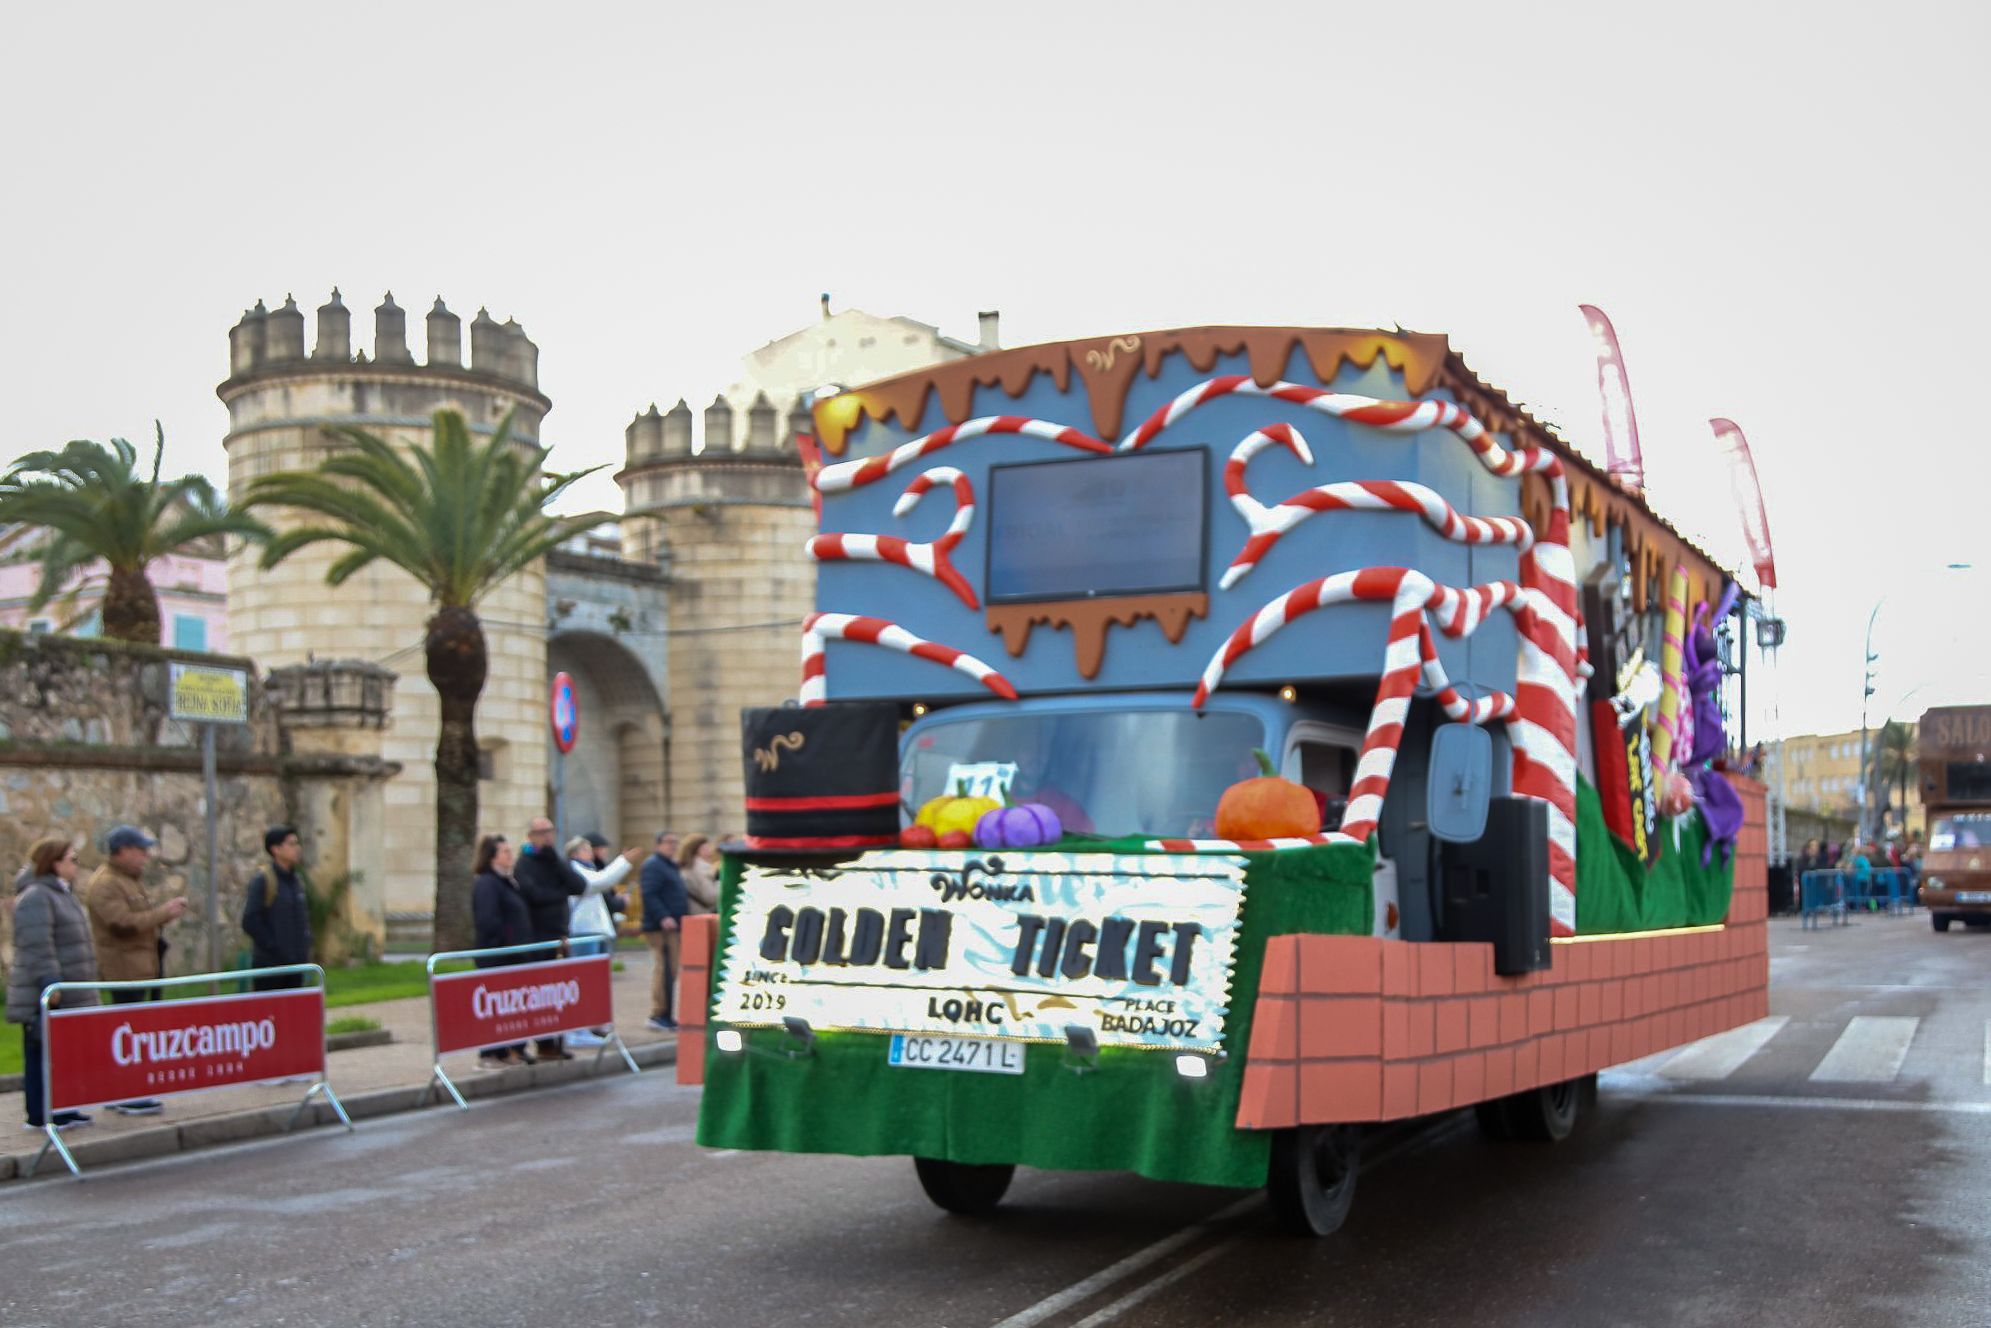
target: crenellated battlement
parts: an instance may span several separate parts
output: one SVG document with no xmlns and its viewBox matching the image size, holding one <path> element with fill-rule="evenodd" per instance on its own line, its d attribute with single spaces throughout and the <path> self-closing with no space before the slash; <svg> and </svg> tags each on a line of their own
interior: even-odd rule
<svg viewBox="0 0 1991 1328">
<path fill-rule="evenodd" d="M 316 339 L 307 353 L 304 314 L 290 295 L 278 309 L 270 310 L 260 298 L 229 331 L 230 383 L 269 373 L 338 365 L 416 366 L 408 341 L 406 312 L 389 292 L 374 310 L 373 355 L 353 347 L 352 315 L 336 287 L 327 302 L 316 309 Z M 468 364 L 464 358 L 462 319 L 438 296 L 425 318 L 427 368 L 474 373 L 511 382 L 538 394 L 538 349 L 514 318 L 500 324 L 482 307 L 470 324 Z"/>
</svg>

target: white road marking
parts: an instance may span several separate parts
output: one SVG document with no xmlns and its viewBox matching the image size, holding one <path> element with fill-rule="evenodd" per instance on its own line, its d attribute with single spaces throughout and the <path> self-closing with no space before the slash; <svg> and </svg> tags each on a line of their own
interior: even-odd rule
<svg viewBox="0 0 1991 1328">
<path fill-rule="evenodd" d="M 1809 1078 L 1818 1082 L 1890 1082 L 1897 1076 L 1921 1021 L 1913 1016 L 1854 1016 Z"/>
<path fill-rule="evenodd" d="M 996 1324 L 992 1328 L 1031 1328 L 1194 1241 L 1200 1236 L 1262 1206 L 1264 1197 L 1254 1194 L 1143 1249 Z M 1241 1235 L 1222 1240 L 1179 1265 L 1134 1288 L 1093 1313 L 1072 1328 L 1096 1328 L 1236 1246 L 1244 1239 Z M 1471 1118 L 1462 1113 L 1446 1124 L 1398 1138 L 1363 1161 L 1362 1170 L 1366 1175 L 1401 1157 L 1429 1148 L 1463 1131 Z"/>
<path fill-rule="evenodd" d="M 1985 1036 L 1985 1043 L 1983 1077 L 1983 1082 L 1987 1085 L 1991 1085 L 1991 1020 L 1987 1020 Z"/>
<path fill-rule="evenodd" d="M 1658 1074 L 1672 1079 L 1717 1080 L 1726 1078 L 1760 1050 L 1790 1022 L 1787 1016 L 1771 1016 L 1699 1041 L 1684 1048 L 1658 1068 Z"/>
<path fill-rule="evenodd" d="M 1853 1113 L 1896 1112 L 1991 1117 L 1991 1102 L 1899 1100 L 1740 1094 L 1716 1094 L 1634 1088 L 1613 1081 L 1613 1072 L 1607 1072 L 1600 1079 L 1612 1100 L 1636 1100 L 1645 1103 L 1835 1111 Z"/>
<path fill-rule="evenodd" d="M 1233 1236 L 1212 1246 L 1171 1269 L 1140 1285 L 1074 1324 L 1072 1328 L 1099 1328 L 1176 1282 L 1186 1277 L 1242 1243 L 1244 1236 Z"/>
<path fill-rule="evenodd" d="M 1198 1222 L 1135 1252 L 1110 1266 L 997 1323 L 993 1328 L 1030 1328 L 1081 1302 L 1120 1279 L 1161 1259 L 1206 1234 L 1209 1227 L 1235 1218 L 1260 1206 L 1261 1196 L 1252 1195 Z"/>
</svg>

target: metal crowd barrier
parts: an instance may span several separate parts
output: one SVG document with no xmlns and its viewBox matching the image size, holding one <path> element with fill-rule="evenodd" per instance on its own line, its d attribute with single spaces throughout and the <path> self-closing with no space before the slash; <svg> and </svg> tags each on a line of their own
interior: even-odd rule
<svg viewBox="0 0 1991 1328">
<path fill-rule="evenodd" d="M 1828 869 L 1803 872 L 1800 879 L 1800 899 L 1801 927 L 1811 929 L 1819 925 L 1821 917 L 1829 917 L 1835 925 L 1847 925 L 1846 906 L 1845 873 Z"/>
<path fill-rule="evenodd" d="M 316 1075 L 283 1127 L 288 1133 L 312 1099 L 322 1093 L 348 1132 L 354 1126 L 328 1080 L 325 1036 L 324 971 L 318 964 L 301 964 L 133 981 L 56 982 L 39 993 L 39 1019 L 45 1143 L 26 1170 L 31 1178 L 52 1147 L 78 1181 L 82 1171 L 54 1124 L 57 1113 L 146 1097 L 168 1096 Z M 316 996 L 316 1035 L 306 1056 L 296 1044 L 278 1048 L 276 1022 L 267 1016 L 251 1025 L 240 1021 L 226 1026 L 235 1036 L 208 1040 L 234 1043 L 202 1054 L 200 1038 L 164 1041 L 164 1059 L 203 1062 L 201 1066 L 145 1071 L 144 1083 L 127 1073 L 128 1082 L 108 1092 L 129 1066 L 161 1058 L 159 1033 L 221 1029 L 224 1025 L 198 1023 L 198 1012 L 232 1004 L 297 1001 L 300 993 Z M 309 975 L 312 986 L 120 1004 L 77 1004 L 58 999 L 63 993 L 141 991 L 288 975 Z M 88 1042 L 89 1034 L 68 1030 L 72 1024 L 81 1029 L 93 1024 L 116 1025 L 100 1046 Z M 250 1067 L 256 1051 L 274 1052 L 278 1064 Z M 269 1023 L 270 1045 L 248 1048 L 246 1042 L 261 1039 L 263 1023 Z M 76 1049 L 65 1045 L 57 1058 L 58 1029 L 64 1044 L 78 1038 Z M 165 1026 L 132 1030 L 131 1022 Z M 101 1057 L 94 1066 L 86 1059 L 94 1053 Z"/>
<path fill-rule="evenodd" d="M 439 1083 L 460 1109 L 469 1106 L 442 1066 L 442 1055 L 505 1046 L 531 1039 L 556 1037 L 606 1024 L 610 1034 L 598 1045 L 589 1072 L 597 1072 L 603 1056 L 612 1044 L 632 1074 L 641 1071 L 614 1026 L 611 983 L 615 939 L 612 935 L 589 933 L 561 940 L 434 953 L 426 958 L 432 1040 L 432 1071 L 418 1102 L 425 1106 Z M 474 1014 L 468 1021 L 452 1010 L 447 1039 L 439 991 L 448 985 L 481 981 L 487 987 L 496 982 L 509 991 L 537 984 L 533 980 L 563 968 L 576 973 L 592 961 L 600 960 L 598 1005 L 577 1010 L 570 1021 L 559 1016 L 525 1030 L 495 1031 L 496 1018 Z M 561 954 L 537 961 L 438 974 L 438 965 L 449 961 L 567 950 L 574 941 L 604 941 L 601 952 L 581 955 Z"/>
</svg>

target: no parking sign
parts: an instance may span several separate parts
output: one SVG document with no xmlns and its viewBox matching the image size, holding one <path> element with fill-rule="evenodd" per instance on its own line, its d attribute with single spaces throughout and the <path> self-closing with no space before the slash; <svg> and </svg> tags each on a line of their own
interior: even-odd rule
<svg viewBox="0 0 1991 1328">
<path fill-rule="evenodd" d="M 558 750 L 563 754 L 572 751 L 578 736 L 578 706 L 571 676 L 563 671 L 555 674 L 552 683 L 549 704 L 552 736 Z"/>
</svg>

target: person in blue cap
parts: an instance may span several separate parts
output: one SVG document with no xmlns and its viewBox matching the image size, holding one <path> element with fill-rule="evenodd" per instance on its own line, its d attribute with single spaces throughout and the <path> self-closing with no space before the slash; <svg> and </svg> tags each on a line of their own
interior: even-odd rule
<svg viewBox="0 0 1991 1328">
<path fill-rule="evenodd" d="M 179 896 L 154 905 L 142 877 L 157 841 L 137 827 L 122 824 L 113 829 L 105 840 L 107 859 L 92 876 L 85 894 L 101 981 L 112 982 L 143 981 L 163 977 L 163 958 L 167 945 L 161 933 L 164 927 L 186 913 L 187 901 Z M 157 998 L 158 988 L 132 988 L 109 992 L 112 1003 L 135 1003 Z M 163 1107 L 157 1099 L 143 1099 L 114 1105 L 114 1109 L 126 1115 L 158 1114 Z"/>
</svg>

